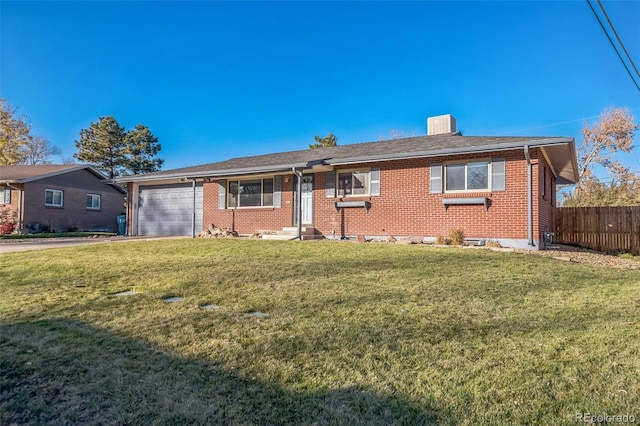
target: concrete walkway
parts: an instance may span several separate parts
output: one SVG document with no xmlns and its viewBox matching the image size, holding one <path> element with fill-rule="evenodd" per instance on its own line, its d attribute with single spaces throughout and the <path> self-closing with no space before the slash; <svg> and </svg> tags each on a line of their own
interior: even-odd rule
<svg viewBox="0 0 640 426">
<path fill-rule="evenodd" d="M 123 236 L 115 236 L 111 237 L 85 238 L 64 238 L 36 239 L 14 240 L 4 240 L 0 241 L 0 254 L 26 251 L 81 246 L 121 242 L 140 241 L 149 241 L 165 239 L 190 238 L 191 237 L 151 237 L 137 236 L 133 237 Z"/>
</svg>

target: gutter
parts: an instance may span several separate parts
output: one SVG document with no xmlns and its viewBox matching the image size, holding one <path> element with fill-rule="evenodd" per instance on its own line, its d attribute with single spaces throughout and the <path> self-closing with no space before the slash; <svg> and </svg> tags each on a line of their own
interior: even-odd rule
<svg viewBox="0 0 640 426">
<path fill-rule="evenodd" d="M 529 153 L 529 146 L 525 144 L 524 149 L 524 154 L 527 161 L 527 209 L 528 243 L 529 246 L 534 246 L 533 239 L 533 218 L 532 195 L 532 166 L 531 159 Z"/>
<path fill-rule="evenodd" d="M 302 242 L 302 208 L 301 201 L 302 179 L 302 172 L 297 170 L 295 167 L 292 167 L 292 172 L 296 175 L 297 179 L 296 204 L 296 213 L 297 235 L 297 239 Z"/>
<path fill-rule="evenodd" d="M 262 172 L 267 173 L 288 172 L 295 168 L 306 168 L 307 163 L 298 163 L 294 164 L 269 166 L 264 166 L 249 168 L 243 168 L 220 170 L 209 170 L 198 172 L 193 172 L 185 173 L 181 172 L 162 175 L 140 175 L 113 179 L 114 183 L 140 182 L 147 181 L 151 181 L 169 179 L 184 179 L 224 177 L 249 174 Z"/>
<path fill-rule="evenodd" d="M 6 186 L 13 189 L 18 191 L 19 196 L 18 203 L 17 216 L 18 214 L 18 231 L 21 231 L 23 227 L 23 217 L 22 213 L 23 197 L 23 189 L 13 186 L 8 182 L 5 182 Z"/>
</svg>

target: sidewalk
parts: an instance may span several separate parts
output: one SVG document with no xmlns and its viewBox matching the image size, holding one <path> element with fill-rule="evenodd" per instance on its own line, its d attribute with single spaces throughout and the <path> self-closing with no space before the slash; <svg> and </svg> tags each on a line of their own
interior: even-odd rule
<svg viewBox="0 0 640 426">
<path fill-rule="evenodd" d="M 0 241 L 0 254 L 56 248 L 62 248 L 79 246 L 100 244 L 121 242 L 140 241 L 149 241 L 165 239 L 190 238 L 183 236 L 155 237 L 135 236 L 131 237 L 127 236 L 115 236 L 111 237 L 103 237 L 93 238 L 89 237 L 77 238 L 63 238 L 35 239 L 13 240 L 4 240 Z"/>
</svg>

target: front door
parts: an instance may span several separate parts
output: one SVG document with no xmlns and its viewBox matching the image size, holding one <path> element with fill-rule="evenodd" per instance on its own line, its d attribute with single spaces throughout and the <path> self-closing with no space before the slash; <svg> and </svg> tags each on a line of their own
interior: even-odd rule
<svg viewBox="0 0 640 426">
<path fill-rule="evenodd" d="M 313 224 L 313 175 L 303 175 L 302 179 L 301 192 L 301 208 L 302 224 Z"/>
</svg>

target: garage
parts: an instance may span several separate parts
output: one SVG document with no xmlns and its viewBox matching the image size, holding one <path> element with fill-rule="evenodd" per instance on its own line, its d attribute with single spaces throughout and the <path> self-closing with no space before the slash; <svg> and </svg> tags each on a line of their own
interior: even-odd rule
<svg viewBox="0 0 640 426">
<path fill-rule="evenodd" d="M 183 235 L 188 236 L 192 235 L 193 191 L 192 183 L 181 183 L 168 185 L 144 186 L 139 186 L 138 207 L 138 235 L 156 236 Z M 202 230 L 203 212 L 203 190 L 201 181 L 195 187 L 196 234 Z"/>
</svg>

